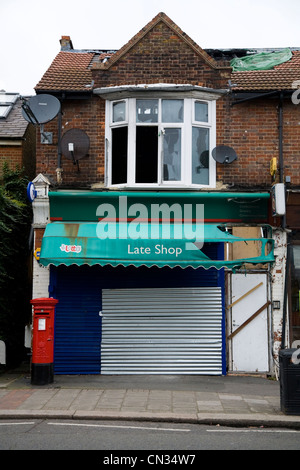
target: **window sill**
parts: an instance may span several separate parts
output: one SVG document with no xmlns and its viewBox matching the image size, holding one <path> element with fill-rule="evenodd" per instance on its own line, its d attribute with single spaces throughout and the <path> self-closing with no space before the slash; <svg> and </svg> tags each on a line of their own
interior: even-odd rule
<svg viewBox="0 0 300 470">
<path fill-rule="evenodd" d="M 151 191 L 165 191 L 176 190 L 180 191 L 211 190 L 217 190 L 216 186 L 200 185 L 186 185 L 182 184 L 178 185 L 170 184 L 158 185 L 160 184 L 154 185 L 128 185 L 109 185 L 104 188 L 110 190 L 130 190 L 134 191 L 135 190 L 142 191 L 140 190 Z"/>
</svg>

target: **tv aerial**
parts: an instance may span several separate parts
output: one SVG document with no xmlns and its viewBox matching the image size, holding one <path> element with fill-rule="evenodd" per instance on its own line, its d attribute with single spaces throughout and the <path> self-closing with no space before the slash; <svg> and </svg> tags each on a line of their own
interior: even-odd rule
<svg viewBox="0 0 300 470">
<path fill-rule="evenodd" d="M 67 131 L 65 133 L 62 137 L 61 142 L 61 151 L 64 156 L 73 162 L 74 165 L 77 165 L 79 172 L 79 165 L 78 160 L 79 160 L 89 155 L 88 154 L 90 145 L 90 140 L 87 134 L 83 130 L 74 128 Z"/>
<path fill-rule="evenodd" d="M 224 164 L 228 164 L 233 162 L 233 161 L 237 159 L 237 156 L 235 150 L 231 147 L 224 145 L 220 145 L 215 147 L 212 151 L 212 156 L 216 162 Z"/>
<path fill-rule="evenodd" d="M 40 94 L 30 98 L 27 100 L 23 98 L 22 109 L 22 114 L 25 119 L 29 122 L 34 125 L 40 125 L 41 133 L 44 139 L 43 143 L 52 143 L 51 138 L 53 133 L 48 133 L 44 132 L 44 124 L 53 120 L 57 116 L 59 112 L 61 107 L 60 102 L 57 98 L 51 95 L 45 94 Z"/>
</svg>

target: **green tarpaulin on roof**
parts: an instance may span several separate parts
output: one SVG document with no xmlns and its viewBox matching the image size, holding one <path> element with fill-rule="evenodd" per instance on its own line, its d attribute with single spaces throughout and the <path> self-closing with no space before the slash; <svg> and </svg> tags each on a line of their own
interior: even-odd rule
<svg viewBox="0 0 300 470">
<path fill-rule="evenodd" d="M 287 61 L 292 58 L 292 54 L 291 49 L 287 48 L 281 51 L 273 52 L 268 53 L 264 52 L 238 58 L 233 59 L 230 64 L 234 72 L 241 71 L 269 70 L 275 66 Z"/>
</svg>

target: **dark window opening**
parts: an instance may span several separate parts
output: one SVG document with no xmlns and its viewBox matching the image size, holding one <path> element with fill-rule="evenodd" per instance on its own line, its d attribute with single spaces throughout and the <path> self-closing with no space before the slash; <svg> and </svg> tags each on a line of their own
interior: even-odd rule
<svg viewBox="0 0 300 470">
<path fill-rule="evenodd" d="M 158 126 L 137 126 L 136 129 L 136 183 L 158 183 Z"/>
<path fill-rule="evenodd" d="M 125 184 L 127 181 L 127 161 L 128 127 L 120 127 L 112 129 L 112 184 Z"/>
</svg>

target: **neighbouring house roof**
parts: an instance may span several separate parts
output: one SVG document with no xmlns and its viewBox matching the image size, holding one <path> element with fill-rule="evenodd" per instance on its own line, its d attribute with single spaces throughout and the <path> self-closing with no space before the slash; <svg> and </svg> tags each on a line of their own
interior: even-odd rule
<svg viewBox="0 0 300 470">
<path fill-rule="evenodd" d="M 7 116 L 0 118 L 0 138 L 6 138 L 4 139 L 10 138 L 19 139 L 23 137 L 26 131 L 28 123 L 22 115 L 22 102 L 19 96 L 20 95 L 16 95 L 16 101 L 12 105 Z M 6 94 L 0 93 L 0 103 L 1 101 L 1 95 L 10 95 Z"/>
</svg>

